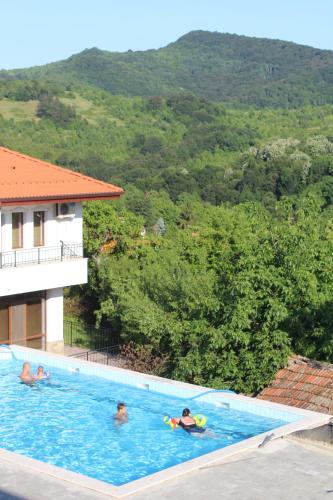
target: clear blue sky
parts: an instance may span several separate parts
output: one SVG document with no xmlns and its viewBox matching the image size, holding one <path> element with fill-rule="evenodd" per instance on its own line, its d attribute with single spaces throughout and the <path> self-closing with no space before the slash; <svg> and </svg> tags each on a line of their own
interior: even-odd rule
<svg viewBox="0 0 333 500">
<path fill-rule="evenodd" d="M 333 0 L 1 0 L 0 57 L 0 67 L 6 69 L 36 65 L 63 59 L 86 48 L 95 47 L 112 51 L 141 50 L 160 47 L 174 41 L 182 35 L 192 30 L 200 29 L 241 34 L 260 37 L 278 38 L 295 42 L 333 50 Z"/>
</svg>

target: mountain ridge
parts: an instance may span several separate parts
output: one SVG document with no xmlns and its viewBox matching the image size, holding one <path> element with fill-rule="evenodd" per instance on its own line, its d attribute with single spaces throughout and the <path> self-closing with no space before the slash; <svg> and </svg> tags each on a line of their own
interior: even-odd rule
<svg viewBox="0 0 333 500">
<path fill-rule="evenodd" d="M 66 84 L 78 82 L 94 86 L 117 95 L 151 97 L 157 95 L 168 97 L 176 94 L 191 93 L 211 101 L 237 104 L 254 105 L 260 107 L 296 107 L 309 104 L 318 105 L 333 102 L 333 51 L 319 49 L 281 40 L 241 36 L 233 34 L 197 30 L 186 34 L 162 48 L 143 51 L 111 52 L 94 47 L 86 49 L 64 60 L 51 63 L 46 65 L 0 72 L 2 78 L 19 78 L 50 79 Z"/>
</svg>

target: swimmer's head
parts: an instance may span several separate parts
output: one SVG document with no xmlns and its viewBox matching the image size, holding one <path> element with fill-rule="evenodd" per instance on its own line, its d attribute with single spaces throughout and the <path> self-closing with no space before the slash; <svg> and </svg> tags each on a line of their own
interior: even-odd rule
<svg viewBox="0 0 333 500">
<path fill-rule="evenodd" d="M 183 408 L 182 416 L 185 417 L 189 416 L 191 412 L 190 413 L 190 409 L 186 408 L 184 410 Z"/>
<path fill-rule="evenodd" d="M 119 402 L 117 405 L 117 410 L 119 411 L 126 410 L 126 404 L 122 402 Z"/>
<path fill-rule="evenodd" d="M 23 365 L 23 371 L 29 371 L 31 368 L 31 364 L 28 362 L 24 362 Z"/>
<path fill-rule="evenodd" d="M 37 371 L 39 372 L 37 373 L 43 373 L 44 371 L 44 370 L 43 366 L 39 366 Z"/>
</svg>

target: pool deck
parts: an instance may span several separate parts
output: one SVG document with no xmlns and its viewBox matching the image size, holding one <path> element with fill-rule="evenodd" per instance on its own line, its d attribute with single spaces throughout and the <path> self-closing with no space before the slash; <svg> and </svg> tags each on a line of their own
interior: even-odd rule
<svg viewBox="0 0 333 500">
<path fill-rule="evenodd" d="M 136 500 L 151 500 L 157 498 L 161 500 L 182 500 L 187 497 L 197 500 L 268 500 L 298 500 L 316 500 L 333 498 L 333 447 L 321 447 L 287 438 L 281 438 L 269 443 L 262 449 L 241 454 L 226 461 L 201 468 L 184 476 L 169 480 L 126 498 Z M 57 478 L 41 473 L 22 465 L 10 463 L 0 458 L 0 500 L 9 499 L 38 500 L 42 497 L 47 499 L 86 500 L 113 498 Z"/>
</svg>

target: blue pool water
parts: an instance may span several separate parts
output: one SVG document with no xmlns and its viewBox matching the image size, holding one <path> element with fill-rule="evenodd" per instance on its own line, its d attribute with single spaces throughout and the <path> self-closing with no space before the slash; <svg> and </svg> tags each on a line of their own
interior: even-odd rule
<svg viewBox="0 0 333 500">
<path fill-rule="evenodd" d="M 51 367 L 51 379 L 31 387 L 20 383 L 18 377 L 23 361 L 1 361 L 0 366 L 0 389 L 1 393 L 0 408 L 1 419 L 0 434 L 0 447 L 30 457 L 119 486 L 131 481 L 243 440 L 285 424 L 284 421 L 263 417 L 249 413 L 218 408 L 213 405 L 163 395 L 109 381 L 103 378 L 72 373 Z M 207 427 L 217 436 L 213 439 L 206 437 L 199 439 L 187 434 L 181 428 L 174 431 L 163 423 L 163 414 L 178 416 L 186 405 L 191 408 L 193 414 L 202 413 L 208 417 Z M 128 407 L 129 423 L 121 426 L 114 425 L 113 416 L 118 401 L 125 401 Z M 33 373 L 38 368 L 33 365 Z"/>
</svg>

